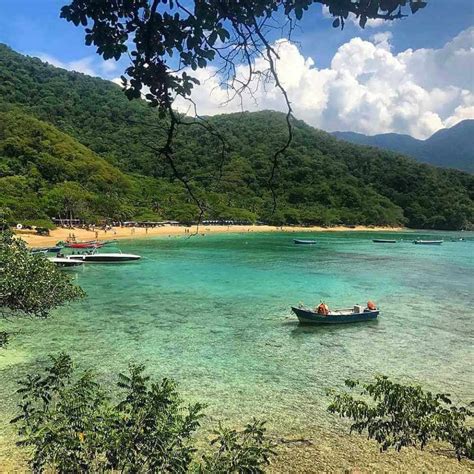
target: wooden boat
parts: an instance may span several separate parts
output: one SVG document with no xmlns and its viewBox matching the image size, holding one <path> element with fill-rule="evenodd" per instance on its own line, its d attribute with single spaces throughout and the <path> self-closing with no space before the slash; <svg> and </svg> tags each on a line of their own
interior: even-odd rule
<svg viewBox="0 0 474 474">
<path fill-rule="evenodd" d="M 339 309 L 331 311 L 327 315 L 321 314 L 308 308 L 302 307 L 292 307 L 292 311 L 296 314 L 300 323 L 307 324 L 316 324 L 320 325 L 327 324 L 342 324 L 360 322 L 375 320 L 379 314 L 379 310 L 368 310 L 370 309 L 355 306 L 353 309 Z"/>
<path fill-rule="evenodd" d="M 83 261 L 73 259 L 57 257 L 52 257 L 47 259 L 49 260 L 49 261 L 61 267 L 71 267 L 83 265 Z"/>
<path fill-rule="evenodd" d="M 66 248 L 79 249 L 92 249 L 100 247 L 104 246 L 102 245 L 104 244 L 93 242 L 81 242 L 79 243 L 66 243 L 65 246 Z"/>
<path fill-rule="evenodd" d="M 294 243 L 296 244 L 309 245 L 316 244 L 316 240 L 304 239 L 294 239 Z"/>
<path fill-rule="evenodd" d="M 397 243 L 397 241 L 396 240 L 384 239 L 373 239 L 373 242 L 376 243 Z"/>
<path fill-rule="evenodd" d="M 443 242 L 443 240 L 416 240 L 415 239 L 414 244 L 421 245 L 441 245 Z"/>
</svg>

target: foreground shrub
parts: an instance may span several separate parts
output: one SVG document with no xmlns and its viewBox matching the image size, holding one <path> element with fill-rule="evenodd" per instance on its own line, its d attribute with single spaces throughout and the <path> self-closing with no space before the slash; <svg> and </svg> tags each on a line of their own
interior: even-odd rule
<svg viewBox="0 0 474 474">
<path fill-rule="evenodd" d="M 328 409 L 331 412 L 352 420 L 351 430 L 360 433 L 367 432 L 369 438 L 377 441 L 380 445 L 380 450 L 384 451 L 392 447 L 399 451 L 406 446 L 418 446 L 422 449 L 432 440 L 443 441 L 451 444 L 458 458 L 465 457 L 473 460 L 473 428 L 468 426 L 474 413 L 466 406 L 453 406 L 448 394 L 434 394 L 424 391 L 418 386 L 407 386 L 392 382 L 386 376 L 377 376 L 374 382 L 361 384 L 357 381 L 347 380 L 346 385 L 348 389 L 356 392 L 355 397 L 348 392 L 336 393 Z"/>
<path fill-rule="evenodd" d="M 17 238 L 8 230 L 0 231 L 0 314 L 10 315 L 25 315 L 46 318 L 52 310 L 66 303 L 83 297 L 84 293 L 78 286 L 74 285 L 70 277 L 62 272 L 42 255 L 35 255 L 30 252 L 23 241 Z"/>
<path fill-rule="evenodd" d="M 194 434 L 199 427 L 203 416 L 203 404 L 185 405 L 180 397 L 175 383 L 170 380 L 152 381 L 144 373 L 144 367 L 140 365 L 131 365 L 128 375 L 120 374 L 116 390 L 100 384 L 91 372 L 87 371 L 75 376 L 71 359 L 67 354 L 51 358 L 52 362 L 42 375 L 31 375 L 20 382 L 22 399 L 20 406 L 21 413 L 12 422 L 18 425 L 21 438 L 18 445 L 31 447 L 30 465 L 35 472 L 54 471 L 67 473 L 76 472 L 98 472 L 117 471 L 130 473 L 167 472 L 181 473 L 193 471 L 202 473 L 231 472 L 255 473 L 263 472 L 263 466 L 269 463 L 269 456 L 272 452 L 262 423 L 255 421 L 239 432 L 220 427 L 212 444 L 213 448 L 199 459 L 195 445 Z"/>
<path fill-rule="evenodd" d="M 81 288 L 75 285 L 70 277 L 59 269 L 42 255 L 35 255 L 30 252 L 23 241 L 15 237 L 4 225 L 0 218 L 0 319 L 4 316 L 8 318 L 15 316 L 31 316 L 46 318 L 52 310 L 67 303 L 81 298 L 85 295 Z M 0 330 L 0 348 L 7 345 L 9 336 L 7 332 Z"/>
</svg>

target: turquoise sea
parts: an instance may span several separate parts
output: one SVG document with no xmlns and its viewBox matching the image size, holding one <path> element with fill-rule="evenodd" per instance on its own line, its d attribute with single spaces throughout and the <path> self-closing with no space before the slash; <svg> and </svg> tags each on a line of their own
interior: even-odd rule
<svg viewBox="0 0 474 474">
<path fill-rule="evenodd" d="M 121 251 L 143 255 L 141 262 L 121 265 L 90 265 L 71 272 L 89 296 L 81 302 L 55 312 L 50 319 L 43 321 L 28 319 L 1 323 L 14 335 L 8 349 L 0 353 L 0 461 L 7 456 L 12 445 L 12 429 L 5 423 L 14 415 L 16 380 L 45 362 L 48 354 L 68 351 L 79 367 L 94 367 L 101 377 L 110 378 L 133 361 L 145 362 L 150 374 L 175 378 L 187 399 L 206 401 L 211 424 L 219 419 L 236 426 L 255 415 L 267 419 L 270 431 L 284 434 L 303 433 L 316 427 L 332 429 L 337 422 L 326 412 L 328 388 L 340 388 L 347 377 L 366 379 L 377 373 L 383 373 L 402 381 L 419 383 L 429 389 L 448 391 L 456 399 L 467 401 L 473 399 L 473 351 L 474 233 L 336 233 L 302 234 L 302 238 L 316 238 L 315 246 L 295 246 L 292 239 L 299 235 L 289 233 L 235 234 L 161 238 L 120 242 Z M 332 327 L 301 327 L 288 307 L 301 301 L 312 306 L 323 300 L 333 307 L 364 303 L 369 299 L 375 300 L 381 309 L 380 320 L 364 324 Z M 415 238 L 446 238 L 442 246 L 416 246 L 410 242 Z M 373 237 L 405 239 L 394 245 L 372 244 Z M 454 242 L 448 241 L 461 235 L 467 240 Z"/>
</svg>

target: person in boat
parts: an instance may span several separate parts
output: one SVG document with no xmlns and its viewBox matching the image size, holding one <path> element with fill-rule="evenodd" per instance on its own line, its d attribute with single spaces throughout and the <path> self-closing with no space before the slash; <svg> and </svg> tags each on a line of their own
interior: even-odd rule
<svg viewBox="0 0 474 474">
<path fill-rule="evenodd" d="M 376 302 L 374 302 L 370 300 L 367 303 L 367 309 L 371 311 L 373 311 L 377 309 L 377 307 L 375 303 Z"/>
<path fill-rule="evenodd" d="M 329 309 L 328 305 L 322 302 L 317 306 L 316 311 L 319 315 L 327 316 L 329 313 Z"/>
</svg>

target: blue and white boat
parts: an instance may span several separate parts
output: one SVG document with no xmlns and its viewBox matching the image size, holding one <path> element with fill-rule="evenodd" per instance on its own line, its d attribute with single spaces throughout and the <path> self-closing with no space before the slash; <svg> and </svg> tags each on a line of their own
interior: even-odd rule
<svg viewBox="0 0 474 474">
<path fill-rule="evenodd" d="M 443 242 L 443 240 L 416 240 L 415 239 L 414 244 L 421 245 L 441 245 Z"/>
<path fill-rule="evenodd" d="M 34 248 L 30 249 L 30 252 L 34 254 L 39 254 L 56 253 L 62 250 L 62 247 L 60 246 L 55 246 L 53 247 L 48 247 Z"/>
<path fill-rule="evenodd" d="M 321 314 L 309 308 L 303 307 L 292 307 L 292 311 L 296 314 L 300 323 L 307 324 L 315 324 L 319 325 L 330 324 L 341 324 L 370 321 L 377 319 L 379 313 L 379 309 L 372 310 L 359 305 L 355 305 L 354 308 L 340 309 L 329 311 L 328 314 Z"/>
</svg>

